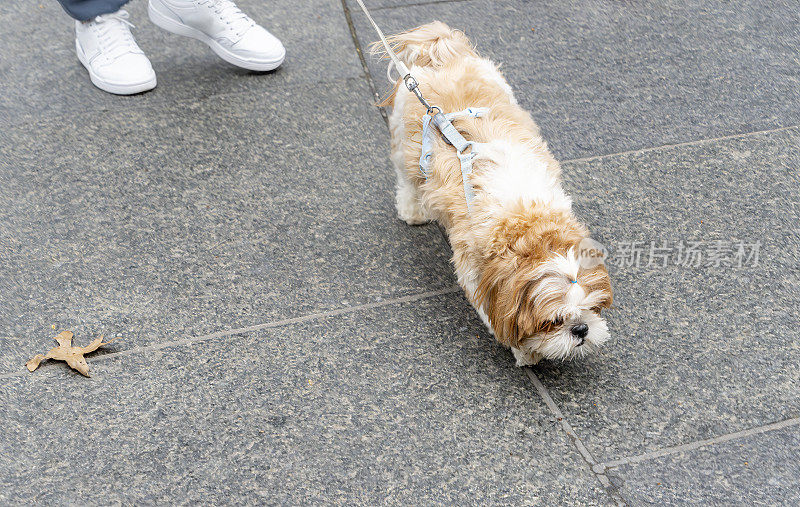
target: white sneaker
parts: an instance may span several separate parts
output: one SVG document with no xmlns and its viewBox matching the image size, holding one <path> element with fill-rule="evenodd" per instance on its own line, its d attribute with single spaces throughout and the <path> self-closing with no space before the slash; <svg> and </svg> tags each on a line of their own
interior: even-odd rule
<svg viewBox="0 0 800 507">
<path fill-rule="evenodd" d="M 130 31 L 132 24 L 127 21 L 129 15 L 124 9 L 114 13 L 98 16 L 92 20 L 85 22 L 76 21 L 76 50 L 78 58 L 88 71 L 93 84 L 106 92 L 122 95 L 135 94 L 153 89 L 157 85 L 156 76 L 148 59 L 136 43 Z"/>
<path fill-rule="evenodd" d="M 151 21 L 158 26 L 170 32 L 194 38 L 207 44 L 222 59 L 234 65 L 251 70 L 266 71 L 277 68 L 285 59 L 285 49 L 279 40 L 245 14 L 230 0 L 149 0 L 148 10 Z"/>
</svg>

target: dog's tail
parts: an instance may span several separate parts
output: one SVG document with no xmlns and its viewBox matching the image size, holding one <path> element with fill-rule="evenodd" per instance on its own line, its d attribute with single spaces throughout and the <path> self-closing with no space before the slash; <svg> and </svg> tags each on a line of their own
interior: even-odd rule
<svg viewBox="0 0 800 507">
<path fill-rule="evenodd" d="M 452 29 L 444 23 L 438 20 L 411 30 L 386 37 L 389 43 L 400 59 L 410 68 L 414 66 L 439 68 L 447 66 L 450 62 L 459 57 L 470 56 L 477 56 L 471 43 L 463 32 Z M 370 44 L 371 54 L 379 55 L 383 58 L 389 58 L 383 46 L 380 41 Z M 395 94 L 399 85 L 399 80 L 393 90 L 379 105 L 389 105 L 393 104 Z"/>
<path fill-rule="evenodd" d="M 475 55 L 474 49 L 462 31 L 452 29 L 444 23 L 439 20 L 386 38 L 398 56 L 409 68 L 413 66 L 428 67 L 426 66 L 441 67 L 448 65 L 455 57 L 471 56 Z M 371 53 L 387 58 L 386 51 L 379 40 L 370 46 Z"/>
</svg>

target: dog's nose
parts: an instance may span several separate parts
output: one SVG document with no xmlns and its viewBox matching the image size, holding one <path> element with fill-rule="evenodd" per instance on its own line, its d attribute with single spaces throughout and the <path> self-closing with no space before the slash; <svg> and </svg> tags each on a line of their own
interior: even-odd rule
<svg viewBox="0 0 800 507">
<path fill-rule="evenodd" d="M 589 328 L 587 324 L 582 323 L 577 325 L 576 325 L 571 328 L 571 333 L 575 336 L 580 339 L 581 345 L 588 333 Z"/>
</svg>

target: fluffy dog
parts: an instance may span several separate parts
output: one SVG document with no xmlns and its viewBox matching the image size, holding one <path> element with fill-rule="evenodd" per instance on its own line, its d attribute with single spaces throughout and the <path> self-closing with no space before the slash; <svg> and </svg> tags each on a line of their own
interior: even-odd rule
<svg viewBox="0 0 800 507">
<path fill-rule="evenodd" d="M 490 112 L 481 118 L 463 117 L 452 122 L 465 139 L 483 143 L 475 158 L 471 180 L 475 195 L 468 210 L 457 152 L 434 131 L 433 156 L 427 178 L 420 171 L 422 118 L 427 111 L 399 80 L 382 105 L 393 105 L 389 126 L 392 134 L 391 157 L 397 172 L 396 204 L 399 217 L 409 224 L 421 224 L 436 219 L 447 232 L 453 252 L 452 261 L 465 294 L 498 341 L 511 348 L 519 366 L 535 364 L 543 358 L 564 360 L 583 355 L 609 339 L 608 327 L 599 314 L 613 302 L 608 274 L 602 263 L 587 267 L 578 253 L 589 232 L 572 214 L 570 197 L 565 194 L 560 181 L 560 166 L 548 149 L 530 115 L 517 104 L 513 92 L 493 62 L 478 55 L 464 34 L 438 21 L 390 37 L 390 43 L 418 81 L 425 99 L 446 113 L 460 111 L 470 107 L 488 107 Z"/>
</svg>

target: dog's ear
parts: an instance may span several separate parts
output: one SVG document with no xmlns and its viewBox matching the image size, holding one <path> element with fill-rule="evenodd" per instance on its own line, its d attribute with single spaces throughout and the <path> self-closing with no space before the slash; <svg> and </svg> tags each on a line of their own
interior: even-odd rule
<svg viewBox="0 0 800 507">
<path fill-rule="evenodd" d="M 480 282 L 475 294 L 476 304 L 483 308 L 494 331 L 496 339 L 507 346 L 517 346 L 521 338 L 510 300 L 507 288 L 507 277 L 511 274 L 508 269 L 506 260 L 496 255 L 485 263 Z"/>
<path fill-rule="evenodd" d="M 613 292 L 607 270 L 603 264 L 598 265 L 587 269 L 582 268 L 579 272 L 578 281 L 584 287 L 589 298 L 596 298 L 597 302 L 596 307 L 606 309 L 610 308 L 613 303 Z"/>
<path fill-rule="evenodd" d="M 540 280 L 532 278 L 525 266 L 518 266 L 515 260 L 496 256 L 484 266 L 481 281 L 476 292 L 476 303 L 481 306 L 486 314 L 498 340 L 508 346 L 519 347 L 523 339 L 534 334 L 542 324 L 544 318 L 535 306 L 532 292 Z"/>
</svg>

